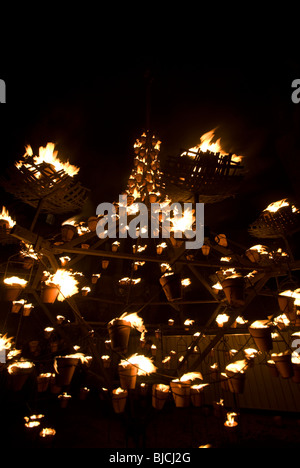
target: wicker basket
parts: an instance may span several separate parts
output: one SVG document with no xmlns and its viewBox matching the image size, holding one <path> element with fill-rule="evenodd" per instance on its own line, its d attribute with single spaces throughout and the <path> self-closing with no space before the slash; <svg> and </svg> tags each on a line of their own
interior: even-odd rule
<svg viewBox="0 0 300 468">
<path fill-rule="evenodd" d="M 27 162 L 18 168 L 15 166 L 10 167 L 7 172 L 8 178 L 1 178 L 0 183 L 5 190 L 32 207 L 36 208 L 41 200 L 43 200 L 42 211 L 53 213 L 64 213 L 74 211 L 81 208 L 87 199 L 88 190 L 82 186 L 75 178 L 70 176 L 63 171 L 55 171 L 51 165 L 47 163 L 36 164 Z"/>
<path fill-rule="evenodd" d="M 186 150 L 182 150 L 177 157 L 169 156 L 165 164 L 163 169 L 166 179 L 166 190 L 170 196 L 183 201 L 196 194 L 200 202 L 207 203 L 214 203 L 235 195 L 243 178 L 243 166 L 239 163 L 233 162 L 231 154 L 222 155 L 219 153 Z"/>
<path fill-rule="evenodd" d="M 298 212 L 293 212 L 291 205 L 280 208 L 280 209 L 275 212 L 263 211 L 257 220 L 249 226 L 249 233 L 253 236 L 260 238 L 278 238 L 290 233 L 300 228 L 300 216 Z"/>
</svg>

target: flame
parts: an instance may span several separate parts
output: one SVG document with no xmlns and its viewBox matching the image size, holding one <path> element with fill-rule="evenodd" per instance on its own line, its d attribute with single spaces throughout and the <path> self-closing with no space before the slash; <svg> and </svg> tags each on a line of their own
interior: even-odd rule
<svg viewBox="0 0 300 468">
<path fill-rule="evenodd" d="M 124 360 L 121 361 L 121 365 L 131 364 L 137 367 L 138 369 L 137 374 L 140 375 L 148 375 L 152 373 L 156 372 L 157 368 L 154 365 L 152 360 L 143 355 L 138 355 L 137 353 L 133 355 L 126 361 Z"/>
<path fill-rule="evenodd" d="M 300 288 L 293 290 L 287 290 L 280 293 L 279 295 L 285 296 L 289 297 L 294 298 L 294 304 L 296 305 L 300 305 Z"/>
<path fill-rule="evenodd" d="M 7 369 L 9 374 L 13 374 L 17 372 L 19 368 L 20 369 L 29 369 L 34 367 L 35 366 L 32 362 L 24 360 L 19 360 L 21 361 L 17 361 L 9 365 Z"/>
<path fill-rule="evenodd" d="M 237 425 L 237 423 L 234 418 L 237 416 L 237 413 L 233 412 L 228 412 L 227 415 L 227 419 L 225 423 L 228 426 L 233 426 Z"/>
<path fill-rule="evenodd" d="M 182 216 L 178 217 L 179 211 L 177 206 L 175 206 L 173 218 L 169 218 L 172 224 L 171 229 L 171 231 L 176 232 L 184 232 L 191 229 L 193 224 L 195 220 L 194 214 L 194 210 L 193 210 L 189 208 L 183 212 Z"/>
<path fill-rule="evenodd" d="M 138 316 L 138 314 L 134 312 L 134 313 L 129 314 L 126 312 L 119 317 L 119 319 L 114 319 L 111 323 L 115 320 L 125 320 L 129 322 L 133 328 L 135 328 L 142 334 L 141 339 L 142 340 L 143 339 L 145 334 L 147 331 L 146 329 L 142 318 Z"/>
<path fill-rule="evenodd" d="M 229 371 L 236 373 L 244 373 L 245 370 L 248 365 L 248 364 L 247 360 L 239 360 L 232 363 L 231 363 L 226 366 L 226 370 Z"/>
<path fill-rule="evenodd" d="M 34 251 L 33 247 L 29 244 L 24 243 L 24 248 L 21 249 L 20 254 L 25 257 L 29 257 L 34 259 L 35 260 L 39 259 L 38 258 L 38 254 Z"/>
<path fill-rule="evenodd" d="M 54 151 L 55 144 L 50 142 L 44 147 L 39 147 L 39 156 L 34 156 L 33 159 L 34 164 L 37 165 L 41 164 L 44 162 L 52 165 L 57 172 L 62 170 L 70 176 L 74 176 L 79 172 L 79 168 L 70 164 L 68 161 L 64 163 L 57 157 L 58 151 Z M 31 146 L 29 145 L 25 148 L 26 150 L 24 157 L 33 157 L 33 153 Z M 18 165 L 22 165 L 22 162 L 19 162 Z"/>
<path fill-rule="evenodd" d="M 202 374 L 199 372 L 190 372 L 186 373 L 182 376 L 181 376 L 179 380 L 182 382 L 184 382 L 192 380 L 199 379 L 203 380 Z"/>
<path fill-rule="evenodd" d="M 194 324 L 194 320 L 190 319 L 186 319 L 184 323 L 185 326 L 192 326 Z"/>
<path fill-rule="evenodd" d="M 128 391 L 120 387 L 117 388 L 112 390 L 112 392 L 115 396 L 116 395 L 124 393 L 128 393 L 126 392 Z"/>
<path fill-rule="evenodd" d="M 185 287 L 190 285 L 191 284 L 191 280 L 190 278 L 186 278 L 181 280 L 181 285 Z"/>
<path fill-rule="evenodd" d="M 7 285 L 13 285 L 17 284 L 23 287 L 25 287 L 27 283 L 27 281 L 21 278 L 14 276 L 13 277 L 7 278 L 4 279 L 4 283 Z"/>
<path fill-rule="evenodd" d="M 74 353 L 72 354 L 60 356 L 56 356 L 54 360 L 53 366 L 57 374 L 58 373 L 57 362 L 57 358 L 62 358 L 60 357 L 67 358 L 76 358 L 80 360 L 82 364 L 89 363 L 90 359 L 91 361 L 91 356 L 88 356 L 82 353 Z"/>
<path fill-rule="evenodd" d="M 8 211 L 3 205 L 2 210 L 2 211 L 0 215 L 0 219 L 7 221 L 9 225 L 9 228 L 12 228 L 16 223 L 10 216 Z"/>
<path fill-rule="evenodd" d="M 170 388 L 169 385 L 161 384 L 157 384 L 156 389 L 156 390 L 164 392 L 168 393 Z"/>
<path fill-rule="evenodd" d="M 244 349 L 244 353 L 246 357 L 246 358 L 251 359 L 249 358 L 254 358 L 258 352 L 255 348 L 246 348 L 248 349 Z"/>
<path fill-rule="evenodd" d="M 220 314 L 216 317 L 216 321 L 218 324 L 222 324 L 228 321 L 229 317 L 227 314 Z"/>
<path fill-rule="evenodd" d="M 5 349 L 7 350 L 11 348 L 12 346 L 12 336 L 11 338 L 7 338 L 6 335 L 0 335 L 0 351 L 1 351 Z"/>
<path fill-rule="evenodd" d="M 276 202 L 272 202 L 270 205 L 269 203 L 268 207 L 263 211 L 276 212 L 282 208 L 286 206 L 289 206 L 289 201 L 288 203 L 287 199 L 283 199 Z"/>
<path fill-rule="evenodd" d="M 51 437 L 55 435 L 56 433 L 55 429 L 53 428 L 43 428 L 39 434 L 41 438 Z"/>
<path fill-rule="evenodd" d="M 268 328 L 268 320 L 257 320 L 251 324 L 250 327 L 251 328 L 257 329 L 258 328 Z"/>
<path fill-rule="evenodd" d="M 205 152 L 209 151 L 213 153 L 220 153 L 220 155 L 225 155 L 229 154 L 222 149 L 221 144 L 221 140 L 220 138 L 215 141 L 215 134 L 216 128 L 215 128 L 203 134 L 200 138 L 200 143 L 194 147 L 189 149 L 189 151 L 181 154 L 181 156 L 187 155 L 191 157 L 195 157 L 195 154 L 188 152 L 199 152 L 197 151 Z M 232 157 L 232 161 L 238 163 L 242 161 L 243 156 L 238 156 L 234 154 Z"/>
<path fill-rule="evenodd" d="M 131 284 L 133 285 L 138 284 L 141 280 L 141 278 L 137 278 L 135 279 L 127 277 L 125 277 L 121 279 L 120 278 L 119 283 L 122 285 L 127 285 Z"/>
<path fill-rule="evenodd" d="M 45 282 L 45 284 L 53 283 L 58 286 L 60 290 L 59 294 L 57 298 L 59 301 L 63 301 L 65 298 L 70 297 L 75 294 L 79 291 L 77 286 L 78 282 L 74 276 L 77 274 L 67 270 L 62 269 L 58 269 L 54 274 L 49 276 Z"/>
<path fill-rule="evenodd" d="M 258 244 L 259 245 L 255 245 L 249 248 L 251 249 L 248 250 L 254 250 L 262 254 L 268 254 L 268 247 Z"/>
</svg>

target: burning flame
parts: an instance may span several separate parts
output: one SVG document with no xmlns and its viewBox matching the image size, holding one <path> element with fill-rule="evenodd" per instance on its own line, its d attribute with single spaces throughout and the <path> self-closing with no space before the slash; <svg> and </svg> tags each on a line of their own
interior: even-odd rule
<svg viewBox="0 0 300 468">
<path fill-rule="evenodd" d="M 39 151 L 39 155 L 33 157 L 33 161 L 36 166 L 40 164 L 45 163 L 51 164 L 54 168 L 56 172 L 63 171 L 70 176 L 74 176 L 79 172 L 79 168 L 70 164 L 68 161 L 64 163 L 57 157 L 58 151 L 54 151 L 55 144 L 50 142 L 44 147 L 40 146 Z M 24 157 L 25 158 L 33 156 L 33 150 L 29 144 L 26 148 L 25 146 L 26 151 Z M 18 167 L 23 164 L 19 161 L 16 165 Z"/>
<path fill-rule="evenodd" d="M 128 364 L 132 364 L 138 368 L 137 374 L 140 375 L 148 375 L 152 373 L 156 372 L 157 368 L 154 365 L 151 359 L 143 355 L 139 355 L 136 353 L 126 360 L 121 360 L 120 365 L 125 366 L 125 368 Z"/>
<path fill-rule="evenodd" d="M 21 278 L 14 276 L 13 277 L 7 278 L 4 279 L 4 283 L 7 285 L 15 285 L 17 284 L 23 287 L 25 287 L 27 283 L 27 281 Z"/>
<path fill-rule="evenodd" d="M 127 393 L 127 390 L 124 389 L 120 387 L 117 388 L 112 390 L 112 392 L 114 395 L 118 395 L 123 393 Z"/>
<path fill-rule="evenodd" d="M 226 368 L 227 371 L 230 371 L 234 373 L 244 373 L 248 364 L 247 360 L 240 360 L 236 361 L 227 365 Z"/>
<path fill-rule="evenodd" d="M 225 421 L 225 425 L 228 426 L 233 427 L 231 426 L 236 426 L 237 424 L 237 423 L 234 418 L 238 415 L 234 412 L 228 412 L 227 415 L 227 420 Z"/>
<path fill-rule="evenodd" d="M 258 328 L 268 328 L 268 320 L 257 320 L 251 324 L 250 327 L 251 328 L 257 329 Z"/>
<path fill-rule="evenodd" d="M 122 285 L 127 285 L 131 284 L 133 285 L 138 284 L 141 280 L 141 278 L 137 278 L 135 279 L 127 277 L 125 277 L 121 279 L 120 278 L 119 283 Z"/>
<path fill-rule="evenodd" d="M 54 284 L 58 286 L 60 290 L 59 294 L 57 298 L 59 301 L 63 301 L 65 298 L 70 297 L 75 294 L 79 291 L 77 286 L 78 282 L 75 277 L 76 273 L 66 270 L 62 269 L 58 269 L 54 274 L 49 276 L 45 282 L 45 284 L 50 284 L 50 283 Z"/>
<path fill-rule="evenodd" d="M 17 372 L 19 368 L 20 369 L 30 369 L 34 367 L 35 366 L 34 363 L 30 362 L 31 361 L 19 360 L 21 361 L 17 361 L 9 365 L 7 369 L 9 374 L 13 374 Z"/>
<path fill-rule="evenodd" d="M 113 323 L 116 320 L 124 320 L 130 323 L 133 328 L 135 328 L 142 334 L 141 339 L 141 341 L 144 337 L 144 336 L 147 331 L 146 329 L 142 318 L 138 316 L 138 314 L 134 312 L 129 314 L 126 312 L 119 317 L 120 318 L 114 319 L 109 323 Z"/>
<path fill-rule="evenodd" d="M 8 211 L 3 205 L 2 210 L 2 211 L 0 215 L 0 219 L 3 220 L 7 221 L 9 225 L 9 228 L 12 228 L 16 223 L 10 216 Z"/>
<path fill-rule="evenodd" d="M 169 385 L 161 384 L 157 384 L 156 389 L 156 390 L 164 392 L 168 393 L 170 388 Z"/>
<path fill-rule="evenodd" d="M 216 317 L 216 321 L 218 324 L 219 325 L 226 323 L 228 321 L 229 317 L 227 314 L 220 314 Z"/>
<path fill-rule="evenodd" d="M 6 335 L 0 335 L 0 351 L 1 351 L 5 349 L 7 350 L 11 348 L 12 346 L 12 336 L 11 338 L 7 338 Z"/>
<path fill-rule="evenodd" d="M 216 128 L 215 128 L 203 134 L 200 138 L 200 143 L 194 147 L 189 149 L 189 151 L 181 154 L 181 156 L 187 155 L 191 157 L 195 157 L 195 154 L 188 152 L 193 152 L 195 153 L 199 151 L 205 152 L 209 151 L 213 153 L 220 153 L 220 155 L 225 155 L 229 153 L 224 152 L 222 148 L 220 143 L 221 139 L 220 138 L 215 141 L 215 134 Z M 232 155 L 232 161 L 237 162 L 241 162 L 243 157 L 242 156 Z"/>
<path fill-rule="evenodd" d="M 71 354 L 62 356 L 56 356 L 54 360 L 53 366 L 57 374 L 58 372 L 57 362 L 57 358 L 62 358 L 60 357 L 67 358 L 76 358 L 80 360 L 82 364 L 87 364 L 91 360 L 91 356 L 84 355 L 83 353 L 75 353 Z"/>
<path fill-rule="evenodd" d="M 294 304 L 296 305 L 300 305 L 300 288 L 293 290 L 287 290 L 280 293 L 279 295 L 294 298 Z"/>
<path fill-rule="evenodd" d="M 289 204 L 288 199 L 283 199 L 276 202 L 274 202 L 268 205 L 268 207 L 263 211 L 276 212 L 282 208 L 290 205 L 290 202 Z M 293 204 L 292 207 L 292 212 L 299 212 L 299 211 Z"/>
<path fill-rule="evenodd" d="M 192 381 L 198 379 L 203 380 L 202 374 L 199 372 L 190 372 L 186 373 L 180 377 L 179 381 L 182 382 Z"/>
<path fill-rule="evenodd" d="M 181 280 L 181 285 L 185 287 L 191 285 L 191 279 L 189 278 L 185 278 Z"/>
<path fill-rule="evenodd" d="M 174 216 L 168 220 L 172 222 L 171 231 L 176 232 L 184 232 L 187 230 L 191 230 L 193 224 L 195 220 L 194 214 L 194 210 L 193 210 L 189 208 L 183 212 L 182 216 L 180 218 L 179 213 L 179 211 L 177 206 L 175 206 L 174 212 Z"/>
</svg>

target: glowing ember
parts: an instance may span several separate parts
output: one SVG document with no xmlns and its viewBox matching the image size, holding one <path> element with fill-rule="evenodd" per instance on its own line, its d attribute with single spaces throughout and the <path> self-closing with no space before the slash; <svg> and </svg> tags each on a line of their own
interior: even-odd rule
<svg viewBox="0 0 300 468">
<path fill-rule="evenodd" d="M 77 286 L 78 282 L 75 277 L 76 273 L 66 270 L 62 269 L 58 269 L 54 274 L 49 276 L 45 282 L 45 284 L 54 284 L 58 286 L 60 290 L 57 299 L 62 302 L 65 298 L 70 297 L 75 294 L 79 291 Z"/>
<path fill-rule="evenodd" d="M 63 171 L 70 176 L 74 176 L 79 172 L 79 168 L 70 164 L 68 161 L 64 163 L 57 157 L 58 151 L 54 150 L 55 146 L 54 143 L 49 142 L 45 147 L 39 147 L 39 156 L 33 156 L 33 151 L 30 145 L 26 146 L 26 151 L 24 155 L 25 161 L 28 157 L 31 158 L 33 157 L 33 164 L 38 165 L 43 163 L 47 163 L 54 167 L 55 172 Z M 19 168 L 24 162 L 20 161 L 15 165 Z M 31 164 L 24 163 L 27 166 Z"/>
<path fill-rule="evenodd" d="M 13 227 L 16 223 L 10 216 L 8 211 L 3 205 L 2 210 L 2 212 L 0 214 L 0 220 L 3 220 L 7 222 L 8 223 L 8 227 L 9 229 Z"/>
</svg>

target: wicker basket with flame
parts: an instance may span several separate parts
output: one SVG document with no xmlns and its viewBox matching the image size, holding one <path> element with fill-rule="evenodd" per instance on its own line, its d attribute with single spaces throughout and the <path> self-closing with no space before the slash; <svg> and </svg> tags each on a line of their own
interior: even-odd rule
<svg viewBox="0 0 300 468">
<path fill-rule="evenodd" d="M 182 150 L 180 156 L 169 156 L 164 166 L 163 170 L 166 177 L 166 188 L 170 197 L 186 201 L 197 195 L 199 202 L 208 203 L 215 203 L 231 196 L 235 195 L 243 178 L 243 166 L 241 165 L 242 157 L 229 153 L 228 154 L 223 151 L 220 144 L 220 139 L 213 143 L 215 128 L 201 136 L 200 140 L 200 144 L 188 150 Z"/>
<path fill-rule="evenodd" d="M 1 184 L 4 189 L 27 204 L 36 208 L 41 200 L 43 200 L 43 206 L 41 210 L 52 213 L 63 213 L 73 211 L 82 207 L 87 198 L 88 190 L 82 186 L 74 177 L 80 169 L 68 163 L 62 163 L 58 158 L 53 143 L 48 143 L 46 147 L 39 147 L 39 156 L 34 156 L 30 146 L 27 147 L 24 156 L 13 166 L 8 169 L 7 174 L 8 178 L 1 178 Z"/>
</svg>

